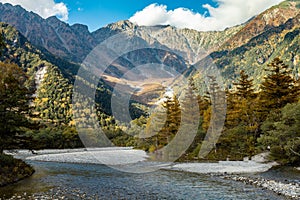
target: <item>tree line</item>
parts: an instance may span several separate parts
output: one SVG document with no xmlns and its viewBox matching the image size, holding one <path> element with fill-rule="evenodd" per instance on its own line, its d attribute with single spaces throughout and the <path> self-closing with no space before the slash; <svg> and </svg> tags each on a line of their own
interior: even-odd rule
<svg viewBox="0 0 300 200">
<path fill-rule="evenodd" d="M 121 146 L 128 145 L 143 149 L 149 152 L 154 152 L 167 146 L 175 137 L 181 126 L 185 124 L 192 124 L 197 120 L 197 124 L 195 135 L 190 135 L 193 139 L 189 148 L 185 149 L 179 160 L 186 160 L 199 159 L 199 153 L 207 132 L 211 131 L 211 126 L 218 126 L 224 117 L 225 121 L 223 129 L 218 142 L 212 144 L 213 150 L 209 152 L 205 159 L 212 159 L 219 160 L 224 159 L 239 160 L 246 156 L 250 157 L 262 151 L 270 151 L 271 158 L 285 164 L 295 164 L 300 162 L 300 138 L 299 81 L 294 77 L 289 68 L 279 58 L 275 58 L 268 66 L 267 73 L 258 90 L 254 89 L 253 79 L 250 79 L 245 71 L 241 71 L 239 78 L 234 84 L 233 89 L 226 89 L 226 100 L 219 95 L 222 91 L 214 76 L 208 77 L 210 81 L 209 92 L 205 95 L 200 95 L 199 89 L 195 85 L 195 81 L 191 78 L 185 91 L 184 97 L 175 94 L 166 97 L 155 113 L 135 119 L 130 124 L 126 131 L 131 135 L 124 134 L 124 127 L 117 126 L 115 120 L 100 110 L 102 105 L 97 105 L 97 116 L 100 124 L 109 139 Z M 28 148 L 32 149 L 45 148 L 72 148 L 82 146 L 72 118 L 72 108 L 71 99 L 72 87 L 66 78 L 55 68 L 50 68 L 41 86 L 36 94 L 38 98 L 33 99 L 32 81 L 20 67 L 10 62 L 0 63 L 0 135 L 0 154 L 4 149 L 17 148 Z M 4 37 L 0 33 L 0 49 L 5 48 Z M 226 117 L 220 114 L 223 109 L 226 103 Z M 82 112 L 83 118 L 91 113 L 87 110 Z M 196 117 L 192 114 L 195 110 L 200 110 Z M 188 127 L 185 131 L 187 135 L 191 132 Z M 211 124 L 211 119 L 214 119 L 215 124 Z M 193 102 L 197 102 L 196 106 Z"/>
<path fill-rule="evenodd" d="M 206 95 L 201 95 L 194 83 L 195 81 L 191 78 L 188 85 L 186 94 L 180 105 L 177 96 L 167 97 L 165 101 L 161 105 L 164 110 L 164 118 L 161 110 L 150 115 L 150 120 L 135 120 L 136 124 L 144 121 L 143 125 L 147 133 L 147 128 L 157 133 L 148 137 L 140 139 L 137 146 L 149 152 L 153 152 L 166 146 L 174 137 L 180 126 L 185 125 L 180 123 L 181 110 L 188 109 L 190 113 L 197 113 L 195 110 L 199 109 L 199 126 L 197 132 L 193 141 L 189 148 L 183 153 L 179 160 L 194 160 L 203 159 L 199 157 L 199 150 L 203 147 L 206 134 L 213 127 L 212 119 L 217 125 L 223 116 L 220 114 L 226 103 L 226 116 L 223 129 L 217 143 L 212 144 L 212 149 L 204 159 L 214 160 L 242 160 L 245 156 L 250 158 L 258 153 L 265 151 L 270 151 L 270 158 L 284 164 L 298 164 L 300 160 L 300 112 L 299 108 L 300 104 L 299 100 L 300 86 L 299 80 L 294 77 L 289 68 L 281 59 L 275 58 L 266 69 L 267 74 L 258 89 L 256 91 L 252 80 L 245 71 L 241 71 L 239 79 L 233 84 L 234 88 L 225 90 L 226 100 L 222 99 L 222 95 L 218 95 L 222 90 L 215 77 L 209 77 L 211 82 L 209 91 Z M 193 108 L 192 103 L 196 99 L 198 103 L 198 109 Z M 194 114 L 190 114 L 188 117 L 193 118 Z M 187 135 L 191 130 L 186 130 Z"/>
</svg>

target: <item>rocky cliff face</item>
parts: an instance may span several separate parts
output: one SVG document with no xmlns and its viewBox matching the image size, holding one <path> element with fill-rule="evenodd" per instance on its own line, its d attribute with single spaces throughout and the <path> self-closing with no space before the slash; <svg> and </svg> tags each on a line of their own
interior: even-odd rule
<svg viewBox="0 0 300 200">
<path fill-rule="evenodd" d="M 136 36 L 141 38 L 150 44 L 158 43 L 178 52 L 187 52 L 191 58 L 204 51 L 210 51 L 213 49 L 217 49 L 219 45 L 223 43 L 243 27 L 239 26 L 222 31 L 206 32 L 200 32 L 193 30 L 185 29 L 181 30 L 170 26 L 140 27 L 126 20 L 111 24 L 108 25 L 92 33 L 90 33 L 85 25 L 76 24 L 71 26 L 59 20 L 55 17 L 44 19 L 37 15 L 31 12 L 28 12 L 19 6 L 13 6 L 9 4 L 0 4 L 0 21 L 13 25 L 34 45 L 42 47 L 46 49 L 55 55 L 74 62 L 82 62 L 88 53 L 98 44 L 102 42 L 106 39 L 120 32 L 133 31 Z"/>
<path fill-rule="evenodd" d="M 0 21 L 10 24 L 17 28 L 31 43 L 35 45 L 46 49 L 55 55 L 71 61 L 80 62 L 85 56 L 92 48 L 91 46 L 94 42 L 89 33 L 83 26 L 79 26 L 77 25 L 71 26 L 59 20 L 55 17 L 51 17 L 47 19 L 43 19 L 38 15 L 32 12 L 29 12 L 19 6 L 13 6 L 9 4 L 0 4 Z"/>
</svg>

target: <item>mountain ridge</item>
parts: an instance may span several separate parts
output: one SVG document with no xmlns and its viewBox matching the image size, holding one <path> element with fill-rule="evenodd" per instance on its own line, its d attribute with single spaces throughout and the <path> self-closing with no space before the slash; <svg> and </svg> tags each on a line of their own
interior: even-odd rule
<svg viewBox="0 0 300 200">
<path fill-rule="evenodd" d="M 293 57 L 286 55 L 289 53 L 281 53 L 273 50 L 279 46 L 273 42 L 269 42 L 267 37 L 276 37 L 281 38 L 280 41 L 284 41 L 284 37 L 288 34 L 288 22 L 294 21 L 292 26 L 296 29 L 299 10 L 299 5 L 298 1 L 286 1 L 270 8 L 243 24 L 220 31 L 201 32 L 189 29 L 178 29 L 168 25 L 147 27 L 145 26 L 138 26 L 128 20 L 124 20 L 110 24 L 93 32 L 89 32 L 87 25 L 78 24 L 70 25 L 61 21 L 55 17 L 51 17 L 44 19 L 33 13 L 27 11 L 19 6 L 13 6 L 9 4 L 0 4 L 0 20 L 13 25 L 34 45 L 51 58 L 56 61 L 55 57 L 60 58 L 60 62 L 67 60 L 65 66 L 61 67 L 61 70 L 65 70 L 70 74 L 76 74 L 76 69 L 67 66 L 71 63 L 80 64 L 86 57 L 97 45 L 111 37 L 120 34 L 124 34 L 133 40 L 135 38 L 151 47 L 163 47 L 164 51 L 153 50 L 149 51 L 144 49 L 126 54 L 115 61 L 110 65 L 106 71 L 106 79 L 112 88 L 119 81 L 116 79 L 124 79 L 125 82 L 139 76 L 143 79 L 142 72 L 131 73 L 128 80 L 124 75 L 135 67 L 133 64 L 155 63 L 166 65 L 173 65 L 174 69 L 181 73 L 188 71 L 190 66 L 208 55 L 212 58 L 224 76 L 227 86 L 231 87 L 231 83 L 238 76 L 238 72 L 242 69 L 246 70 L 250 75 L 257 79 L 261 79 L 263 73 L 262 72 L 268 61 L 276 56 L 285 57 L 287 63 L 292 64 L 292 69 L 298 70 L 297 47 L 290 48 L 291 51 L 295 51 Z M 279 44 L 280 48 L 289 48 L 287 44 Z M 132 88 L 133 91 L 136 86 L 124 85 L 125 88 Z M 297 39 L 291 43 L 295 46 L 297 43 Z M 278 31 L 278 27 L 282 27 L 283 31 Z M 254 65 L 258 70 L 254 74 Z M 253 53 L 254 49 L 258 53 Z M 259 80 L 254 83 L 259 84 Z"/>
</svg>

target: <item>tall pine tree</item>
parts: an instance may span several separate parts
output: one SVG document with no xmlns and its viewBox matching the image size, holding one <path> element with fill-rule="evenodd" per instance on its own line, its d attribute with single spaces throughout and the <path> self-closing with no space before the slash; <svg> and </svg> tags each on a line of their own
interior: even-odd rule
<svg viewBox="0 0 300 200">
<path fill-rule="evenodd" d="M 0 57 L 2 57 L 3 52 L 2 52 L 5 47 L 4 37 L 2 31 L 0 33 Z"/>
<path fill-rule="evenodd" d="M 15 148 L 19 147 L 21 145 L 20 142 L 21 137 L 24 133 L 24 128 L 31 126 L 28 119 L 29 106 L 29 102 L 31 95 L 30 91 L 25 87 L 25 83 L 27 78 L 25 74 L 18 66 L 14 64 L 4 63 L 0 63 L 0 155 L 4 149 Z"/>
<path fill-rule="evenodd" d="M 272 110 L 278 110 L 286 105 L 286 104 L 296 102 L 299 95 L 299 87 L 296 82 L 296 81 L 292 76 L 289 67 L 285 64 L 279 58 L 275 58 L 268 66 L 269 68 L 265 71 L 269 72 L 261 86 L 261 93 L 260 98 L 262 106 L 265 112 Z"/>
<path fill-rule="evenodd" d="M 227 112 L 228 113 L 227 118 L 226 125 L 229 129 L 231 127 L 242 126 L 240 125 L 247 127 L 245 131 L 258 132 L 258 122 L 256 116 L 258 107 L 256 98 L 257 96 L 254 90 L 253 79 L 250 79 L 248 75 L 242 70 L 240 73 L 240 77 L 236 83 L 233 83 L 236 87 L 235 91 L 229 92 L 228 95 L 228 100 L 229 98 L 228 104 L 229 104 Z"/>
</svg>

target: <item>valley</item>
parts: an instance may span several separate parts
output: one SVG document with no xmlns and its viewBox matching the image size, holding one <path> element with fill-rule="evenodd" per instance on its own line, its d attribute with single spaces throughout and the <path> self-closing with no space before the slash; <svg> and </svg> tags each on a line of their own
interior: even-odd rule
<svg viewBox="0 0 300 200">
<path fill-rule="evenodd" d="M 133 148 L 149 158 L 149 163 L 175 163 L 179 162 L 198 163 L 226 161 L 241 162 L 246 159 L 250 160 L 258 154 L 268 153 L 267 161 L 283 166 L 299 167 L 300 161 L 300 56 L 300 4 L 298 0 L 287 0 L 269 8 L 241 24 L 221 30 L 211 31 L 200 31 L 166 25 L 140 26 L 129 20 L 122 20 L 89 32 L 88 26 L 77 23 L 71 25 L 55 16 L 44 18 L 17 5 L 0 3 L 0 112 L 0 160 L 13 168 L 13 157 L 6 155 L 3 150 L 28 149 L 33 152 L 47 149 L 60 150 L 86 148 Z M 85 166 L 92 171 L 82 183 L 93 184 L 89 180 L 96 174 L 116 174 L 98 163 L 77 163 L 73 165 L 55 160 L 47 167 L 43 159 L 28 162 L 40 170 L 37 175 L 44 177 L 39 181 L 53 177 L 51 173 L 55 174 L 51 184 L 45 184 L 46 189 L 59 179 L 60 166 L 66 171 L 73 169 L 75 176 L 62 172 L 68 179 L 77 180 L 79 171 Z M 212 194 L 211 198 L 219 196 L 210 189 L 217 186 L 211 176 L 194 175 L 213 186 L 208 189 L 202 185 L 197 191 Z M 161 178 L 173 179 L 164 186 L 171 190 L 175 189 L 168 185 L 177 178 L 170 172 L 159 169 L 157 173 Z M 243 187 L 236 182 L 238 192 L 236 196 L 227 194 L 228 199 L 255 198 L 240 191 Z M 220 189 L 223 193 L 227 190 L 235 190 L 229 184 L 231 177 L 216 181 L 225 183 Z M 262 200 L 267 194 L 249 185 L 248 190 L 257 194 Z M 149 187 L 157 189 L 155 185 L 161 180 L 146 176 L 151 183 Z M 178 180 L 184 184 L 188 184 L 185 173 L 178 173 Z M 189 193 L 196 195 L 191 188 L 199 188 L 195 182 L 190 185 Z M 175 197 L 159 191 L 158 196 L 169 198 Z M 134 189 L 129 187 L 130 192 L 122 197 L 129 198 Z M 185 191 L 180 186 L 180 195 Z M 7 194 L 0 189 L 0 195 Z M 105 162 L 111 158 L 104 156 Z M 70 184 L 70 188 L 75 189 L 74 185 Z M 38 195 L 36 190 L 31 195 Z M 131 156 L 123 157 L 130 160 Z M 151 189 L 151 195 L 156 195 Z"/>
</svg>

